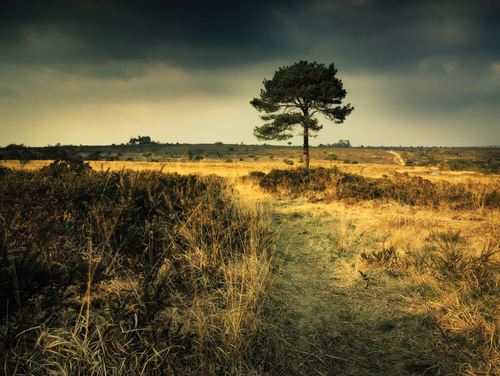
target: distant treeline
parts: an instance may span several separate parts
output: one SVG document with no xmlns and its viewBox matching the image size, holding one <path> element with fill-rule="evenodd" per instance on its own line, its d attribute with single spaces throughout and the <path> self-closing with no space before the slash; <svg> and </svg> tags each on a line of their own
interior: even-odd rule
<svg viewBox="0 0 500 376">
<path fill-rule="evenodd" d="M 350 148 L 351 146 L 350 141 L 348 140 L 342 140 L 342 139 L 337 142 L 338 143 L 328 144 L 319 144 L 318 147 L 325 147 L 342 148 Z"/>
</svg>

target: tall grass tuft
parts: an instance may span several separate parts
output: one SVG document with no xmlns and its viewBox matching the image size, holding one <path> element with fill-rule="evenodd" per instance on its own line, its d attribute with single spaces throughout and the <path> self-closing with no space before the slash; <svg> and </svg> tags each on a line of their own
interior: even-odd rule
<svg viewBox="0 0 500 376">
<path fill-rule="evenodd" d="M 0 175 L 0 356 L 3 371 L 8 374 L 119 375 L 238 374 L 252 370 L 257 363 L 249 354 L 248 347 L 257 332 L 263 295 L 267 289 L 271 262 L 270 233 L 263 208 L 244 207 L 235 201 L 231 189 L 222 178 L 177 175 L 158 172 L 94 172 L 84 165 L 72 165 L 59 162 L 37 172 L 3 171 Z"/>
</svg>

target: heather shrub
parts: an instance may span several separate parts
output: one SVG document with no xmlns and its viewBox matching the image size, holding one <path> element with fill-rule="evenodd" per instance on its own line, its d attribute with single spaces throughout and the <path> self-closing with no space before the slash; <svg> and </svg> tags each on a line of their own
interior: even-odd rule
<svg viewBox="0 0 500 376">
<path fill-rule="evenodd" d="M 12 171 L 0 175 L 0 359 L 8 373 L 37 374 L 61 373 L 83 374 L 93 369 L 94 374 L 152 374 L 209 372 L 214 366 L 227 372 L 242 361 L 244 344 L 251 339 L 253 322 L 265 283 L 265 275 L 251 268 L 268 268 L 269 234 L 259 213 L 239 207 L 233 199 L 231 189 L 222 178 L 145 172 L 95 172 L 86 163 L 57 161 L 38 172 Z M 245 317 L 235 326 L 236 334 L 229 339 L 224 336 L 236 294 L 246 305 Z M 233 279 L 234 267 L 246 270 L 245 278 Z M 226 357 L 231 350 L 235 357 Z"/>
<path fill-rule="evenodd" d="M 497 185 L 489 186 L 478 184 L 455 184 L 443 181 L 436 183 L 418 176 L 396 173 L 392 177 L 372 178 L 345 172 L 336 167 L 330 168 L 323 168 L 307 169 L 272 170 L 266 175 L 252 175 L 253 178 L 258 180 L 261 187 L 270 192 L 287 194 L 293 197 L 303 196 L 316 200 L 319 193 L 323 200 L 390 200 L 409 205 L 417 205 L 434 207 L 447 206 L 453 209 L 472 209 L 484 207 L 493 208 L 500 208 L 500 198 Z"/>
</svg>

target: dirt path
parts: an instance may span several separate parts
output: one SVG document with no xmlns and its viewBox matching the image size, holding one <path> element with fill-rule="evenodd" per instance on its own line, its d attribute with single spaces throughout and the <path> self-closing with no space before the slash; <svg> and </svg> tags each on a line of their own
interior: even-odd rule
<svg viewBox="0 0 500 376">
<path fill-rule="evenodd" d="M 397 152 L 391 150 L 387 152 L 393 155 L 393 162 L 401 166 L 405 166 L 406 164 L 404 160 L 401 155 Z"/>
<path fill-rule="evenodd" d="M 430 375 L 435 374 L 431 353 L 422 352 L 422 348 L 431 349 L 432 336 L 424 317 L 409 312 L 404 296 L 404 288 L 397 278 L 374 274 L 368 276 L 369 287 L 359 272 L 357 250 L 338 248 L 338 236 L 339 220 L 317 206 L 305 205 L 292 201 L 278 201 L 273 204 L 273 221 L 278 237 L 278 250 L 281 262 L 273 300 L 269 313 L 269 319 L 282 335 L 282 349 L 271 375 Z M 425 346 L 425 341 L 429 341 L 429 346 Z"/>
</svg>

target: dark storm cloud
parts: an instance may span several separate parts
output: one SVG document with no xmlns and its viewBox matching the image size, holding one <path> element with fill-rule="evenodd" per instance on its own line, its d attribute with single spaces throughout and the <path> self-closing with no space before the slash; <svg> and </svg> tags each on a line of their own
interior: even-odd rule
<svg viewBox="0 0 500 376">
<path fill-rule="evenodd" d="M 9 62 L 23 62 L 61 65 L 75 63 L 99 64 L 110 60 L 155 61 L 166 61 L 181 65 L 204 68 L 221 64 L 225 66 L 280 56 L 292 50 L 292 41 L 286 38 L 286 33 L 273 32 L 272 28 L 280 29 L 273 16 L 276 9 L 287 8 L 293 4 L 266 1 L 238 2 L 225 1 L 215 2 L 187 0 L 183 2 L 89 1 L 25 2 L 11 2 L 0 9 L 0 42 L 4 51 L 0 59 Z"/>
<path fill-rule="evenodd" d="M 278 65 L 287 65 L 300 59 L 335 62 L 348 91 L 348 99 L 357 108 L 344 127 L 326 127 L 315 142 L 327 143 L 348 137 L 354 144 L 498 144 L 500 85 L 500 1 L 496 0 L 272 0 L 234 1 L 48 0 L 0 0 L 0 131 L 2 142 L 41 145 L 48 143 L 116 143 L 118 135 L 148 134 L 160 140 L 199 142 L 255 142 L 251 129 L 259 122 L 257 114 L 247 102 L 258 93 L 263 78 L 271 75 Z"/>
<path fill-rule="evenodd" d="M 317 54 L 338 56 L 343 65 L 353 68 L 387 70 L 416 66 L 417 61 L 433 57 L 461 59 L 474 57 L 478 60 L 497 58 L 500 56 L 500 45 L 496 42 L 500 36 L 500 25 L 499 20 L 500 2 L 487 0 L 474 2 L 468 1 L 439 0 L 399 1 L 354 0 L 338 2 L 321 1 L 307 8 L 305 17 L 290 20 L 297 23 L 296 29 L 305 36 L 307 43 L 317 43 Z M 309 24 L 308 20 L 316 20 Z"/>
<path fill-rule="evenodd" d="M 383 70 L 416 66 L 416 61 L 438 56 L 446 63 L 446 59 L 475 58 L 476 63 L 500 59 L 500 2 L 492 0 L 472 1 L 464 0 L 424 1 L 370 0 L 302 1 L 162 1 L 33 1 L 5 1 L 0 6 L 0 61 L 7 63 L 40 64 L 85 75 L 126 77 L 141 74 L 141 68 L 113 68 L 113 62 L 164 62 L 188 68 L 213 69 L 274 60 L 288 61 L 303 57 L 328 61 L 333 59 L 348 69 Z"/>
</svg>

